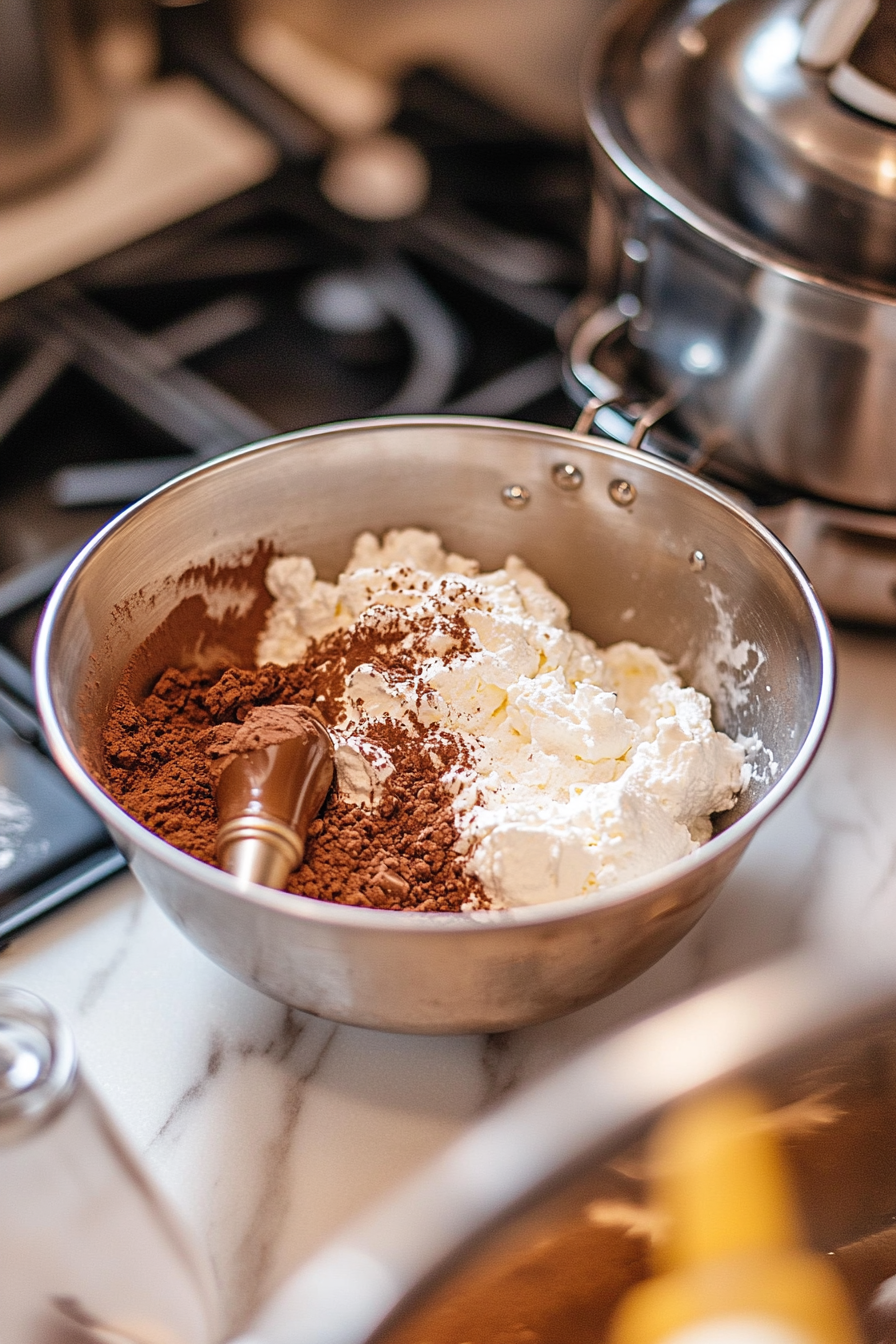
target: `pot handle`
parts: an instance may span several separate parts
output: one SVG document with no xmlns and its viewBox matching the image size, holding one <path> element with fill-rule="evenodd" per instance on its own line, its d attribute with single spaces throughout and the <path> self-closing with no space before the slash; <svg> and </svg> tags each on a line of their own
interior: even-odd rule
<svg viewBox="0 0 896 1344">
<path fill-rule="evenodd" d="M 570 342 L 567 359 L 569 375 L 575 385 L 574 390 L 585 389 L 591 400 L 599 398 L 604 406 L 622 397 L 622 388 L 596 368 L 593 359 L 601 345 L 624 328 L 630 319 L 640 312 L 640 301 L 633 294 L 623 294 L 609 304 L 590 314 L 574 333 Z"/>
<path fill-rule="evenodd" d="M 616 404 L 631 426 L 631 431 L 623 441 L 630 449 L 640 449 L 648 431 L 677 406 L 686 394 L 692 380 L 679 382 L 645 408 L 632 409 L 627 403 L 623 388 L 596 367 L 594 359 L 601 345 L 621 331 L 641 310 L 640 300 L 632 293 L 623 293 L 612 302 L 589 315 L 576 330 L 569 344 L 566 366 L 567 381 L 575 392 L 583 388 L 590 394 L 573 428 L 573 432 L 587 436 L 594 429 L 597 414 L 605 408 Z"/>
<path fill-rule="evenodd" d="M 847 58 L 878 9 L 877 0 L 815 0 L 805 16 L 798 56 L 801 64 L 817 70 L 829 70 Z"/>
<path fill-rule="evenodd" d="M 628 449 L 636 450 L 640 449 L 647 434 L 663 417 L 669 413 L 681 402 L 686 390 L 679 386 L 675 386 L 654 401 L 635 418 L 630 434 L 627 439 L 620 440 Z M 608 402 L 596 396 L 590 399 L 580 413 L 573 428 L 574 433 L 588 436 L 595 426 L 596 417 L 600 410 L 614 403 L 618 398 L 612 398 Z M 691 467 L 692 471 L 700 469 Z"/>
</svg>

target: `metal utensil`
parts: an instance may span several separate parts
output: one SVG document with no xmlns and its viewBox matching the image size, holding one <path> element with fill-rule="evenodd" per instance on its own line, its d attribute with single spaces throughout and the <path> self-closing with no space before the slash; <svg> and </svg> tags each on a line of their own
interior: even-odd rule
<svg viewBox="0 0 896 1344">
<path fill-rule="evenodd" d="M 106 820 L 142 882 L 195 943 L 226 968 L 277 998 L 323 1016 L 390 1030 L 434 1032 L 501 1030 L 568 1012 L 631 979 L 665 952 L 704 912 L 755 830 L 803 774 L 824 731 L 832 696 L 833 656 L 826 624 L 810 586 L 779 543 L 726 497 L 682 472 L 597 439 L 529 424 L 446 417 L 370 420 L 307 431 L 244 450 L 188 473 L 128 510 L 94 539 L 70 568 L 48 603 L 36 650 L 37 694 L 50 746 L 63 771 Z M 104 793 L 101 741 L 110 699 L 134 650 L 182 599 L 203 593 L 220 613 L 247 601 L 245 569 L 232 571 L 233 592 L 224 587 L 227 566 L 268 538 L 279 552 L 310 554 L 322 578 L 336 577 L 358 532 L 415 525 L 440 530 L 448 546 L 496 568 L 510 552 L 521 555 L 571 606 L 573 623 L 603 644 L 630 638 L 663 649 L 714 700 L 719 728 L 763 741 L 751 783 L 707 846 L 650 878 L 600 895 L 526 909 L 449 915 L 347 908 L 247 885 L 169 846 L 134 821 Z M 214 557 L 218 575 L 211 589 L 196 568 Z M 185 665 L 196 650 L 181 649 Z"/>
<path fill-rule="evenodd" d="M 230 749 L 215 789 L 218 808 L 217 853 L 223 869 L 243 882 L 251 882 L 282 889 L 289 874 L 302 863 L 309 825 L 323 805 L 334 774 L 334 744 L 325 726 L 308 711 L 289 705 L 266 713 L 287 720 L 260 745 Z M 253 718 L 263 720 L 266 710 L 250 710 L 242 729 L 253 729 Z M 256 742 L 263 736 L 255 730 Z"/>
</svg>

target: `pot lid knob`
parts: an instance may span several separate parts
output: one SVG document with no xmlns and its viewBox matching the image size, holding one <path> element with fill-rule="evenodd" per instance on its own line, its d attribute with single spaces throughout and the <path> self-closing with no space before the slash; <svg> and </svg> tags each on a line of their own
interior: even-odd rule
<svg viewBox="0 0 896 1344">
<path fill-rule="evenodd" d="M 816 0 L 809 10 L 805 20 L 799 50 L 799 63 L 814 69 L 828 70 L 847 57 L 878 9 L 878 0 Z"/>
<path fill-rule="evenodd" d="M 804 66 L 830 72 L 827 83 L 831 93 L 854 110 L 891 124 L 896 124 L 896 0 L 817 0 L 808 13 L 799 50 L 799 59 Z"/>
</svg>

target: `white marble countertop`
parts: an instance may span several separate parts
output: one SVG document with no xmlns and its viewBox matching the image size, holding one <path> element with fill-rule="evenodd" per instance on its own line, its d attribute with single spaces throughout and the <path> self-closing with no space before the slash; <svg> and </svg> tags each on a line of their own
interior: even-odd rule
<svg viewBox="0 0 896 1344">
<path fill-rule="evenodd" d="M 636 982 L 599 1003 L 553 1023 L 493 1037 L 408 1038 L 331 1024 L 279 1005 L 236 981 L 201 955 L 125 874 L 24 934 L 0 955 L 0 980 L 34 990 L 49 1000 L 73 1025 L 86 1071 L 127 1136 L 211 1256 L 229 1329 L 239 1328 L 285 1275 L 348 1218 L 430 1158 L 477 1115 L 599 1034 L 647 1010 L 813 936 L 840 938 L 896 902 L 896 635 L 839 633 L 839 691 L 831 728 L 805 781 L 762 829 L 712 909 L 678 946 Z"/>
</svg>

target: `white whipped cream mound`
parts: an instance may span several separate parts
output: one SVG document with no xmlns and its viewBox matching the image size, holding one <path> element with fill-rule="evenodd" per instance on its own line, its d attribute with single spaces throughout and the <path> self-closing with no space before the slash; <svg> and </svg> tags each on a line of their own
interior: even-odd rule
<svg viewBox="0 0 896 1344">
<path fill-rule="evenodd" d="M 322 582 L 307 557 L 280 557 L 269 566 L 266 582 L 275 600 L 257 650 L 258 662 L 290 663 L 301 660 L 311 641 L 340 629 L 405 631 L 419 658 L 413 675 L 362 663 L 347 678 L 337 757 L 338 785 L 354 803 L 373 806 L 390 765 L 364 738 L 365 726 L 382 719 L 410 717 L 461 737 L 468 763 L 446 777 L 465 859 L 496 907 L 538 904 L 601 890 L 648 874 L 692 852 L 711 836 L 711 814 L 730 809 L 749 775 L 744 748 L 713 728 L 709 698 L 682 683 L 672 667 L 654 650 L 625 641 L 603 650 L 569 626 L 568 608 L 540 577 L 511 555 L 500 570 L 481 574 L 475 561 L 445 551 L 436 533 L 409 529 L 388 532 L 381 542 L 370 532 L 358 537 L 348 567 L 334 583 Z M 472 652 L 458 653 L 456 624 L 464 621 Z"/>
</svg>

